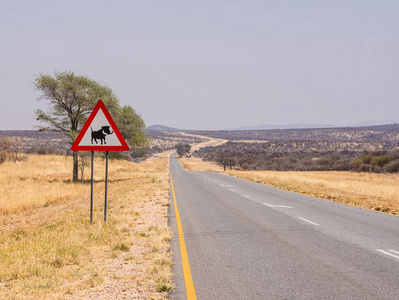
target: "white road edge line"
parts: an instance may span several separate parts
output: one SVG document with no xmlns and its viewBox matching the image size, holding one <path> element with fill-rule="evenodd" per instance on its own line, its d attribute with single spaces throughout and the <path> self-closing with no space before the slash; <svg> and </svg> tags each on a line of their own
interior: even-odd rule
<svg viewBox="0 0 399 300">
<path fill-rule="evenodd" d="M 244 197 L 249 199 L 250 197 L 247 195 L 243 195 Z"/>
<path fill-rule="evenodd" d="M 378 251 L 389 256 L 393 257 L 397 259 L 399 259 L 399 255 L 396 255 L 387 251 L 380 249 L 376 249 L 376 251 Z M 398 251 L 390 250 L 391 251 L 395 253 Z"/>
<path fill-rule="evenodd" d="M 262 203 L 265 205 L 272 208 L 295 208 L 291 206 L 281 205 L 274 205 L 266 203 Z"/>
<path fill-rule="evenodd" d="M 388 250 L 391 252 L 399 255 L 399 251 L 392 250 Z"/>
<path fill-rule="evenodd" d="M 299 217 L 298 218 L 300 219 L 311 224 L 316 226 L 320 226 L 320 224 L 318 224 L 309 220 Z"/>
</svg>

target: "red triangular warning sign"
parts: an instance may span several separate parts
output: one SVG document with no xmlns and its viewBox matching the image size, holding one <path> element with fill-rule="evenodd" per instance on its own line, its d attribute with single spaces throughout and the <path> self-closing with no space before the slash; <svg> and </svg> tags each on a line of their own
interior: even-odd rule
<svg viewBox="0 0 399 300">
<path fill-rule="evenodd" d="M 83 127 L 76 139 L 71 148 L 72 151 L 128 151 L 129 148 L 112 118 L 101 99 L 99 100 Z"/>
</svg>

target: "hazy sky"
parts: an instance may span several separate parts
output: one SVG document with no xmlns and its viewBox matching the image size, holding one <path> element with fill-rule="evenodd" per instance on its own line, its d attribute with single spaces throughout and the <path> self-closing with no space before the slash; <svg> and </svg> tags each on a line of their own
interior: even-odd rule
<svg viewBox="0 0 399 300">
<path fill-rule="evenodd" d="M 131 105 L 142 115 L 147 125 L 159 124 L 186 129 L 220 129 L 250 125 L 299 123 L 348 125 L 373 120 L 399 120 L 399 1 L 374 0 L 294 1 L 112 1 L 0 0 L 0 82 L 1 86 L 0 129 L 34 129 L 34 110 L 45 105 L 37 100 L 40 94 L 34 90 L 32 83 L 35 74 L 70 70 L 110 86 L 123 104 Z"/>
</svg>

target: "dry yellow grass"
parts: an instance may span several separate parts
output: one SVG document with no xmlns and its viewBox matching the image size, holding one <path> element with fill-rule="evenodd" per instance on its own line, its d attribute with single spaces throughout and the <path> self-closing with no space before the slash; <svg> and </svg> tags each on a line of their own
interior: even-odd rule
<svg viewBox="0 0 399 300">
<path fill-rule="evenodd" d="M 399 215 L 399 174 L 379 174 L 347 172 L 305 172 L 257 171 L 249 171 L 229 170 L 224 173 L 234 176 L 269 185 L 286 190 L 359 207 L 385 212 L 395 215 Z M 180 160 L 185 168 L 189 170 L 223 172 L 223 168 L 217 165 L 203 161 L 197 158 L 185 158 Z"/>
<path fill-rule="evenodd" d="M 72 162 L 70 157 L 56 156 L 41 156 L 31 155 L 26 162 L 0 164 L 1 195 L 0 208 L 0 299 L 68 299 L 95 298 L 118 299 L 124 297 L 139 299 L 167 299 L 167 291 L 171 286 L 171 276 L 170 272 L 171 260 L 169 252 L 171 234 L 167 225 L 168 205 L 168 158 L 154 158 L 139 164 L 130 163 L 125 161 L 110 161 L 108 199 L 109 207 L 107 223 L 103 223 L 104 182 L 105 164 L 103 159 L 97 158 L 95 162 L 94 225 L 89 225 L 90 195 L 90 182 L 83 184 L 70 182 Z M 87 171 L 87 181 L 91 174 Z"/>
<path fill-rule="evenodd" d="M 0 215 L 6 215 L 35 207 L 41 206 L 59 201 L 59 200 L 80 195 L 86 192 L 89 187 L 86 185 L 73 185 L 75 188 L 68 188 L 68 180 L 71 176 L 71 160 L 66 157 L 58 156 L 47 156 L 31 155 L 27 162 L 19 162 L 15 163 L 8 161 L 0 166 L 0 182 L 2 183 L 0 187 Z"/>
<path fill-rule="evenodd" d="M 202 171 L 219 172 L 223 172 L 223 168 L 219 165 L 209 162 L 203 161 L 202 159 L 194 157 L 186 158 L 179 158 L 180 162 L 187 171 Z"/>
</svg>

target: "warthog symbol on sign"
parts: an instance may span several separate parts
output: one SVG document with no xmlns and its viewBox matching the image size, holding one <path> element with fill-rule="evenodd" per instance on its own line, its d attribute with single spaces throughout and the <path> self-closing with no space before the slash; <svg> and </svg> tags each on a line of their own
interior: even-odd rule
<svg viewBox="0 0 399 300">
<path fill-rule="evenodd" d="M 93 131 L 91 127 L 91 144 L 93 144 L 93 139 L 98 145 L 98 141 L 96 140 L 100 140 L 101 141 L 101 145 L 106 144 L 106 140 L 105 139 L 106 135 L 112 134 L 115 133 L 110 131 L 110 126 L 102 126 L 100 130 L 96 131 Z"/>
</svg>

